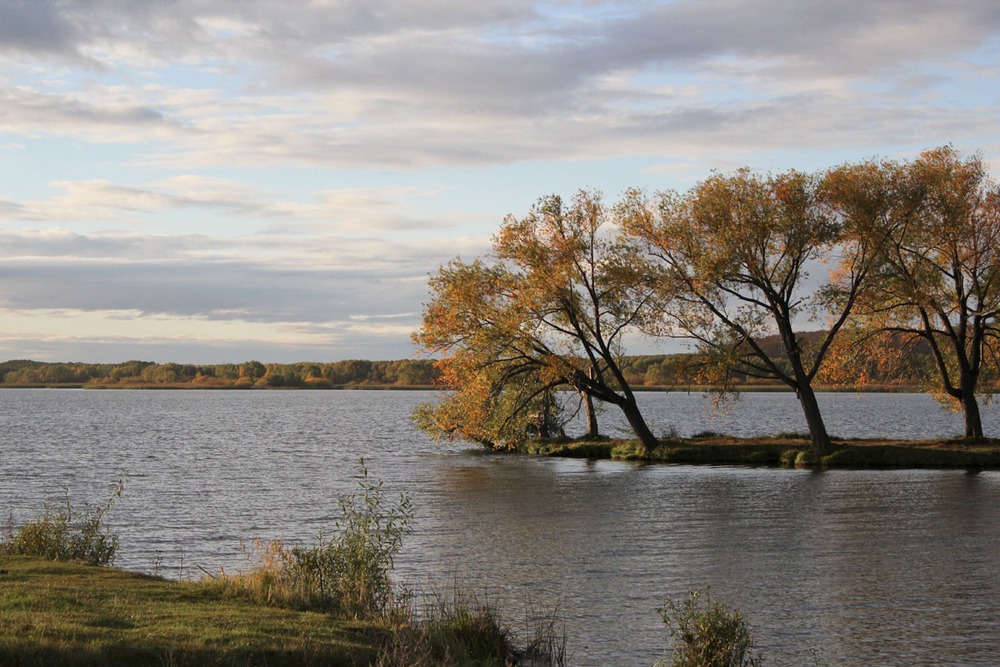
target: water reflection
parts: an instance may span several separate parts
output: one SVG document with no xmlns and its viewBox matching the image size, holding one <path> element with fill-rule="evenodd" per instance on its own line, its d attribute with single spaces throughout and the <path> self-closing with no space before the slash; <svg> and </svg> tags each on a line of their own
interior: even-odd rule
<svg viewBox="0 0 1000 667">
<path fill-rule="evenodd" d="M 511 591 L 527 589 L 558 596 L 570 622 L 575 664 L 639 664 L 639 656 L 656 656 L 666 638 L 654 610 L 666 594 L 679 596 L 691 587 L 712 586 L 714 595 L 741 607 L 754 621 L 771 665 L 811 664 L 815 650 L 831 665 L 993 664 L 1000 619 L 995 603 L 1000 587 L 997 571 L 1000 530 L 996 509 L 1000 488 L 996 473 L 973 475 L 952 471 L 835 471 L 822 473 L 760 469 L 662 467 L 576 461 L 513 463 L 503 459 L 442 468 L 438 500 L 455 507 L 453 530 L 434 547 L 443 563 L 464 580 L 502 582 Z M 479 485 L 454 484 L 451 476 L 481 480 Z"/>
</svg>

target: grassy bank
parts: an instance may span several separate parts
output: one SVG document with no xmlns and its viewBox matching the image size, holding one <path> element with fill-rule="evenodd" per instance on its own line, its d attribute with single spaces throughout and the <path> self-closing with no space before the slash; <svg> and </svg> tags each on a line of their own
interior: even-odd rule
<svg viewBox="0 0 1000 667">
<path fill-rule="evenodd" d="M 684 464 L 729 464 L 841 468 L 966 468 L 977 469 L 1000 468 L 1000 440 L 971 441 L 958 439 L 952 440 L 901 441 L 881 440 L 834 440 L 833 452 L 817 459 L 811 455 L 806 437 L 788 436 L 742 439 L 711 434 L 687 439 L 665 439 L 646 456 L 641 455 L 634 441 L 622 440 L 562 440 L 530 441 L 518 450 L 523 454 L 599 459 L 640 460 Z"/>
<path fill-rule="evenodd" d="M 450 601 L 421 625 L 350 620 L 326 614 L 260 605 L 244 597 L 227 597 L 209 582 L 178 582 L 111 568 L 23 557 L 0 557 L 0 665 L 16 667 L 59 665 L 68 667 L 161 666 L 215 667 L 257 665 L 411 667 L 537 665 L 565 665 L 565 648 L 550 627 L 535 636 L 548 644 L 529 646 L 526 651 L 496 655 L 494 647 L 510 643 L 510 636 L 497 621 L 496 610 L 473 599 Z M 753 666 L 761 664 L 747 620 L 738 612 L 707 598 L 707 591 L 693 591 L 679 603 L 667 598 L 659 612 L 673 641 L 672 660 L 662 659 L 658 667 L 715 664 Z"/>
<path fill-rule="evenodd" d="M 120 542 L 105 520 L 123 493 L 126 477 L 123 473 L 105 504 L 78 508 L 67 498 L 19 527 L 11 519 L 0 544 L 0 665 L 188 665 L 194 667 L 236 665 L 372 665 L 376 667 L 503 666 L 514 657 L 556 667 L 564 664 L 564 640 L 554 616 L 534 618 L 533 634 L 519 639 L 491 601 L 461 590 L 423 596 L 391 581 L 394 562 L 413 516 L 408 497 L 402 494 L 395 504 L 387 497 L 381 481 L 370 478 L 362 459 L 356 492 L 339 496 L 340 516 L 331 533 L 317 535 L 311 543 L 254 542 L 258 564 L 248 572 L 209 574 L 202 580 L 178 582 L 111 568 Z"/>
<path fill-rule="evenodd" d="M 386 631 L 374 623 L 336 618 L 326 614 L 262 606 L 236 597 L 227 597 L 200 582 L 178 582 L 116 569 L 19 557 L 5 557 L 0 559 L 0 664 L 92 666 L 115 665 L 371 665 Z"/>
</svg>

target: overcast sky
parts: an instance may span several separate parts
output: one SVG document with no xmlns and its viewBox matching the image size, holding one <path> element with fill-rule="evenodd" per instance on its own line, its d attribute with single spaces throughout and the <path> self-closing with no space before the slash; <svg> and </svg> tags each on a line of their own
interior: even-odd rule
<svg viewBox="0 0 1000 667">
<path fill-rule="evenodd" d="M 981 0 L 679 0 L 675 1 L 381 0 L 0 0 L 0 358 L 105 362 L 137 359 L 199 363 L 403 358 L 415 355 L 408 336 L 419 321 L 428 274 L 457 254 L 468 260 L 483 252 L 506 213 L 524 214 L 541 195 L 597 187 L 613 200 L 627 187 L 686 189 L 716 169 L 813 170 L 877 155 L 910 159 L 923 149 L 949 143 L 964 152 L 981 151 L 997 176 L 1000 169 L 1000 4 Z"/>
</svg>

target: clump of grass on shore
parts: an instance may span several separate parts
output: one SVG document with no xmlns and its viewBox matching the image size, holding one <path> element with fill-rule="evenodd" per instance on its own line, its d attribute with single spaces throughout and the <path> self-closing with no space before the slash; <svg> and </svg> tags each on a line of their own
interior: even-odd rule
<svg viewBox="0 0 1000 667">
<path fill-rule="evenodd" d="M 332 538 L 318 537 L 311 546 L 288 546 L 283 540 L 255 541 L 248 555 L 257 559 L 257 566 L 248 572 L 235 575 L 226 574 L 205 580 L 200 584 L 229 598 L 242 597 L 256 604 L 332 613 L 336 616 L 370 620 L 390 629 L 380 646 L 375 664 L 381 666 L 483 665 L 500 667 L 530 658 L 535 665 L 564 665 L 565 641 L 559 642 L 555 616 L 534 624 L 534 632 L 522 648 L 494 604 L 474 594 L 455 590 L 449 595 L 431 595 L 433 602 L 419 610 L 414 608 L 415 595 L 394 586 L 389 576 L 413 516 L 409 499 L 404 494 L 394 505 L 386 498 L 380 481 L 371 481 L 362 460 L 358 492 L 339 499 L 342 517 Z"/>
<path fill-rule="evenodd" d="M 526 637 L 521 641 L 504 618 L 494 600 L 456 587 L 450 593 L 429 595 L 429 601 L 419 613 L 410 607 L 406 622 L 380 653 L 379 665 L 411 665 L 415 667 L 442 665 L 475 665 L 503 667 L 509 665 L 561 666 L 566 664 L 566 634 L 556 612 L 529 612 Z"/>
</svg>

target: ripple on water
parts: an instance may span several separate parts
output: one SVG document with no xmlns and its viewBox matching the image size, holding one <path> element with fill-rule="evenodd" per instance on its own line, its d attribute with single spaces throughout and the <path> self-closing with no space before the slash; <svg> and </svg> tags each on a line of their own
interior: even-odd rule
<svg viewBox="0 0 1000 667">
<path fill-rule="evenodd" d="M 130 474 L 124 498 L 110 517 L 121 536 L 120 565 L 175 575 L 179 566 L 234 570 L 246 566 L 239 542 L 253 537 L 307 540 L 336 520 L 338 495 L 355 490 L 360 457 L 391 495 L 406 491 L 414 500 L 415 524 L 398 562 L 398 577 L 419 586 L 446 587 L 456 580 L 500 594 L 516 627 L 519 608 L 556 603 L 567 624 L 573 665 L 652 664 L 661 654 L 667 637 L 655 609 L 666 595 L 678 596 L 695 587 L 712 586 L 713 596 L 740 608 L 752 619 L 770 665 L 813 664 L 812 650 L 831 665 L 993 665 L 1000 643 L 1000 473 L 951 471 L 833 471 L 822 473 L 762 468 L 668 466 L 491 456 L 457 445 L 436 445 L 414 429 L 408 417 L 417 403 L 434 398 L 428 392 L 212 392 L 0 390 L 0 508 L 23 520 L 41 510 L 47 497 L 104 499 L 121 468 Z M 712 415 L 702 394 L 640 394 L 654 432 L 690 435 L 707 429 L 749 435 L 805 430 L 793 396 L 786 394 L 748 394 L 725 416 Z M 831 433 L 844 437 L 887 435 L 906 437 L 949 436 L 961 430 L 961 417 L 942 412 L 925 396 L 825 394 L 820 397 Z M 609 408 L 601 419 L 608 433 L 624 430 L 624 423 Z M 995 405 L 984 410 L 987 431 L 998 432 L 1000 412 Z"/>
</svg>

